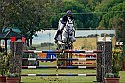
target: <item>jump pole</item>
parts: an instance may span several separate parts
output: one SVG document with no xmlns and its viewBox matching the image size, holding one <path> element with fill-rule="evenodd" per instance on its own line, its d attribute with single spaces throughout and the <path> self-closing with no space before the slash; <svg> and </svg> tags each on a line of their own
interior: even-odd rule
<svg viewBox="0 0 125 83">
<path fill-rule="evenodd" d="M 97 67 L 93 66 L 22 66 L 22 69 L 42 69 L 55 68 L 60 69 L 58 68 L 64 69 L 62 68 L 67 69 L 95 69 Z"/>
<path fill-rule="evenodd" d="M 96 60 L 96 58 L 66 58 L 68 59 L 64 58 L 56 58 L 52 59 L 48 58 L 22 58 L 22 60 L 35 61 L 39 60 L 37 61 L 45 60 L 60 60 L 73 61 L 71 60 L 78 61 L 83 61 L 92 60 Z"/>
<path fill-rule="evenodd" d="M 23 74 L 20 76 L 96 76 L 96 74 Z"/>
<path fill-rule="evenodd" d="M 43 49 L 43 51 L 33 50 L 23 50 L 24 53 L 102 53 L 102 50 L 88 50 L 90 51 L 82 50 L 66 50 L 62 51 L 58 50 L 48 50 L 44 51 Z"/>
</svg>

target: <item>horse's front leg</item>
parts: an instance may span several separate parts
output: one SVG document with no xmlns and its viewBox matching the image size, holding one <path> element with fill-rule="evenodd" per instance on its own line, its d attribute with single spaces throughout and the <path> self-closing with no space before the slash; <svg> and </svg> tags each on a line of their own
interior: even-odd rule
<svg viewBox="0 0 125 83">
<path fill-rule="evenodd" d="M 66 31 L 63 31 L 62 36 L 62 41 L 65 42 L 67 41 L 68 33 L 67 35 Z"/>
<path fill-rule="evenodd" d="M 75 42 L 76 41 L 75 34 L 75 30 L 72 31 L 71 42 Z"/>
</svg>

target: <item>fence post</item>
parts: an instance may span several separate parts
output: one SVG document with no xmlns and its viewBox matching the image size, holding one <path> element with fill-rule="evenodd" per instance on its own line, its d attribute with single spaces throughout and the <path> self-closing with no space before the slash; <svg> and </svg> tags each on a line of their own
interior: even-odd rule
<svg viewBox="0 0 125 83">
<path fill-rule="evenodd" d="M 112 63 L 112 45 L 111 38 L 110 37 L 104 38 L 106 37 L 101 37 L 98 39 L 97 46 L 97 50 L 102 50 L 103 51 L 102 54 L 100 53 L 97 54 L 97 68 L 96 72 L 97 70 L 97 74 L 96 78 L 98 82 L 104 82 L 105 74 L 107 73 L 111 73 L 112 71 L 112 65 L 111 67 Z"/>
<path fill-rule="evenodd" d="M 23 43 L 21 42 L 16 42 L 18 41 L 14 42 L 11 42 L 10 45 L 10 49 L 12 53 L 12 56 L 10 60 L 10 64 L 14 64 L 13 65 L 10 70 L 10 73 L 19 73 L 20 77 L 20 81 L 21 80 L 21 76 L 22 62 L 22 55 L 23 47 Z"/>
</svg>

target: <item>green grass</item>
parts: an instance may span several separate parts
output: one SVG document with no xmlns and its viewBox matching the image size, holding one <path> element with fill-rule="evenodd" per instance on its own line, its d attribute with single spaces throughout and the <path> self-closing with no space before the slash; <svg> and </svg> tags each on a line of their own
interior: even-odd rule
<svg viewBox="0 0 125 83">
<path fill-rule="evenodd" d="M 43 77 L 41 76 L 37 77 L 33 76 L 31 77 L 22 77 L 22 82 L 26 83 L 30 82 L 31 83 L 77 83 L 90 82 L 88 83 L 95 81 L 96 79 L 96 77 L 92 76 L 94 77 L 84 77 L 80 76 L 82 77 L 74 76 L 69 77 L 71 76 L 67 77 L 69 76 L 58 76 L 60 77 L 55 76 L 51 77 L 53 76 Z M 70 73 L 75 74 L 79 74 L 77 73 L 82 74 L 83 72 L 83 74 L 87 73 L 85 74 L 90 73 L 96 73 L 96 70 L 92 70 L 78 69 L 57 69 L 59 70 L 55 69 L 23 69 L 22 72 L 22 74 L 68 74 L 68 73 L 72 74 Z M 56 65 L 56 62 L 41 62 L 40 65 Z"/>
<path fill-rule="evenodd" d="M 25 83 L 26 82 L 37 82 L 42 83 L 40 82 L 45 83 L 76 83 L 80 82 L 78 83 L 88 82 L 92 82 L 96 80 L 96 78 L 94 77 L 79 77 L 77 76 L 73 77 L 75 76 L 71 77 L 64 76 L 62 77 L 63 76 L 58 77 L 54 76 L 55 77 L 50 76 L 48 77 L 22 77 L 22 81 Z M 41 69 L 38 69 L 34 70 L 24 70 L 21 72 L 26 74 L 30 73 L 34 74 L 32 73 L 41 74 L 39 73 L 44 74 L 59 74 L 74 73 L 79 73 L 77 72 L 82 73 L 88 73 L 92 72 L 90 73 L 95 73 L 95 70 L 88 70 L 78 69 L 80 70 L 76 69 L 59 69 L 57 72 L 56 69 L 43 69 L 39 70 Z"/>
<path fill-rule="evenodd" d="M 83 76 L 58 76 L 60 77 L 54 76 L 53 77 L 51 76 L 44 77 L 40 76 L 39 77 L 37 76 L 38 77 L 32 76 L 28 77 L 28 76 L 26 77 L 20 77 L 22 78 L 21 81 L 25 83 L 93 83 L 93 81 L 96 81 L 96 77 L 94 76 L 85 77 Z M 82 74 L 92 73 L 96 73 L 96 70 L 76 69 L 57 69 L 59 70 L 53 69 L 23 69 L 22 72 L 22 74 L 65 74 L 69 73 L 78 74 L 78 73 L 80 74 L 84 73 Z M 125 83 L 125 71 L 120 71 L 120 83 Z M 42 65 L 56 65 L 56 62 L 50 63 L 52 62 L 43 62 L 39 64 Z"/>
<path fill-rule="evenodd" d="M 125 71 L 120 71 L 120 83 L 125 83 Z"/>
</svg>

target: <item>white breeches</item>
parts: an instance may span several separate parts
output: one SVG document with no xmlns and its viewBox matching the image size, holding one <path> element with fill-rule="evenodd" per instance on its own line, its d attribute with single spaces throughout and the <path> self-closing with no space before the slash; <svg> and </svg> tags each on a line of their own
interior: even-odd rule
<svg viewBox="0 0 125 83">
<path fill-rule="evenodd" d="M 62 30 L 64 26 L 65 25 L 61 23 L 62 18 L 61 17 L 58 24 L 59 24 L 58 26 L 58 30 Z"/>
</svg>

